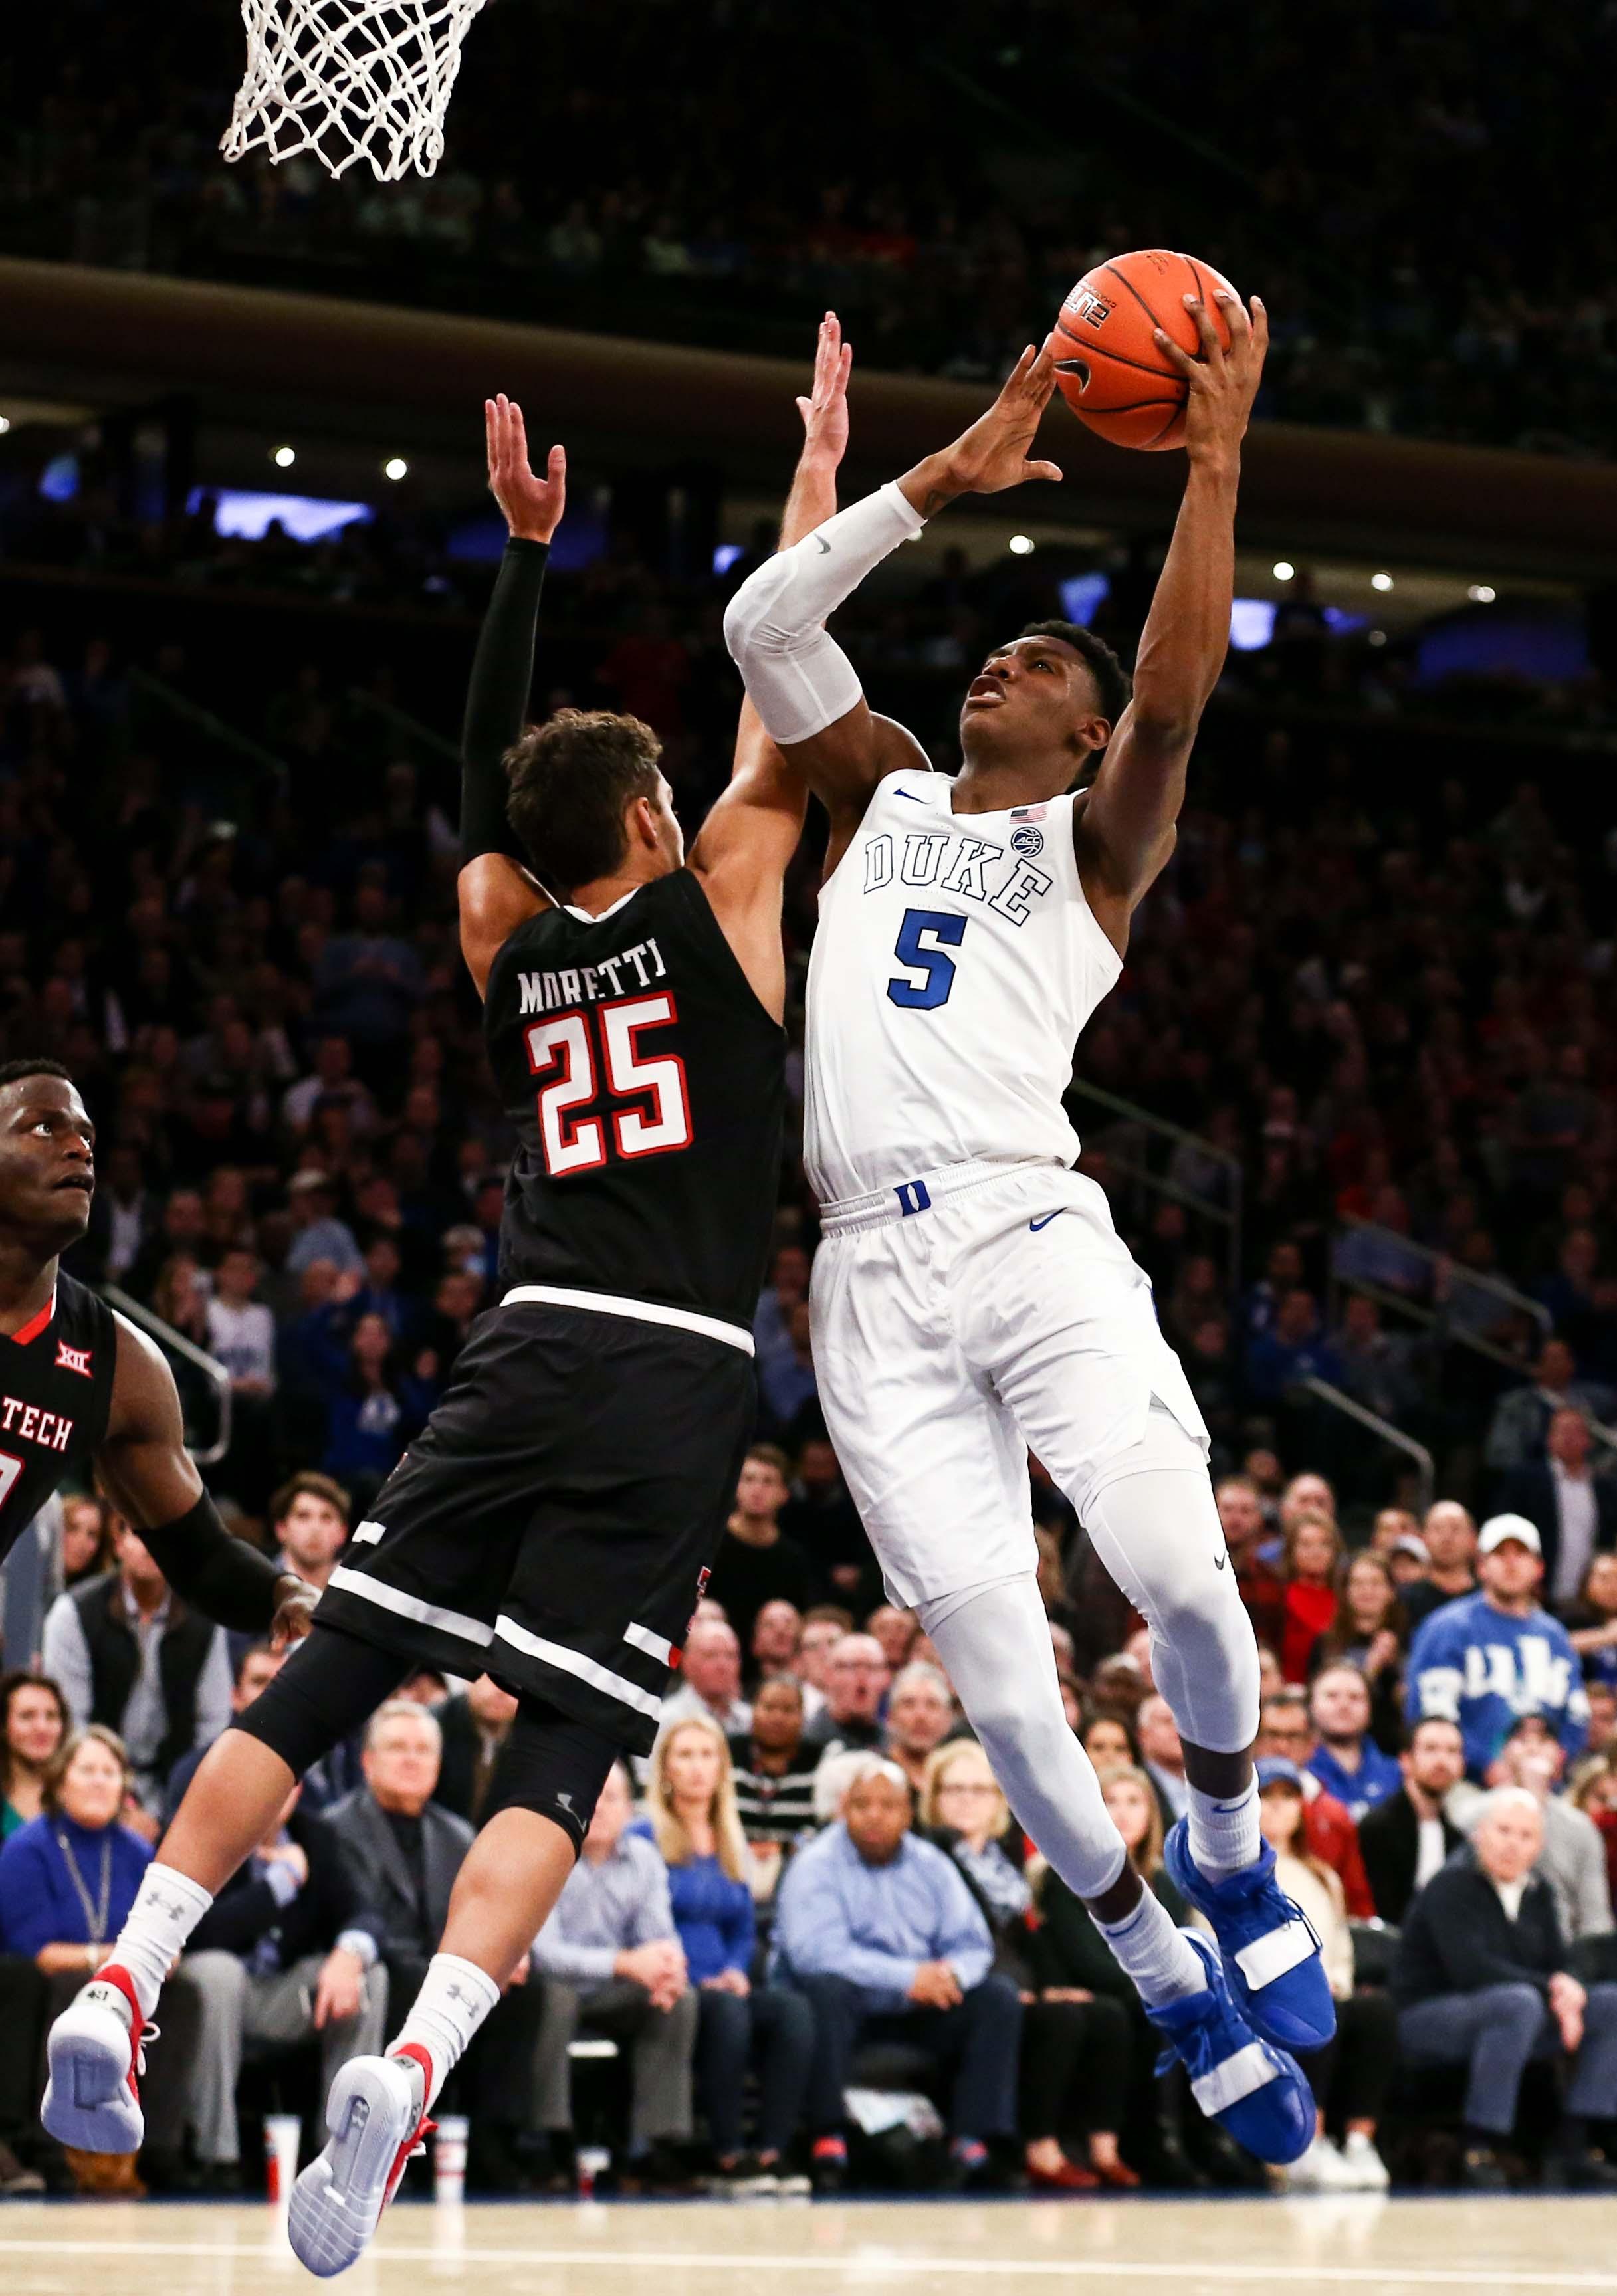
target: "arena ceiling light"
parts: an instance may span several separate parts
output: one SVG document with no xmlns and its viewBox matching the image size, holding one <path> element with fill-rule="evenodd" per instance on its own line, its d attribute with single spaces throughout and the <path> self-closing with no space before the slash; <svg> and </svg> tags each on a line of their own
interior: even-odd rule
<svg viewBox="0 0 1617 2296">
<path fill-rule="evenodd" d="M 1272 573 L 1275 579 L 1283 582 L 1290 582 L 1294 578 L 1295 568 L 1290 561 L 1281 560 L 1275 562 L 1272 569 Z"/>
<path fill-rule="evenodd" d="M 291 445 L 282 445 L 273 449 L 271 458 L 277 468 L 283 469 L 291 468 L 296 462 L 296 451 Z"/>
<path fill-rule="evenodd" d="M 1034 539 L 1023 534 L 1016 534 L 1010 537 L 1007 547 L 1011 554 L 1019 556 L 1031 555 L 1036 546 Z"/>
<path fill-rule="evenodd" d="M 400 481 L 407 475 L 409 467 L 406 460 L 401 456 L 396 455 L 388 460 L 383 466 L 383 475 L 391 481 Z"/>
<path fill-rule="evenodd" d="M 8 433 L 11 427 L 11 422 L 9 417 L 0 414 L 0 437 Z"/>
<path fill-rule="evenodd" d="M 1387 593 L 1391 591 L 1395 586 L 1393 577 L 1386 571 L 1377 571 L 1371 576 L 1371 586 L 1378 593 Z"/>
<path fill-rule="evenodd" d="M 1487 584 L 1473 584 L 1468 587 L 1467 595 L 1470 602 L 1479 603 L 1490 603 L 1495 602 L 1497 595 L 1496 588 Z"/>
</svg>

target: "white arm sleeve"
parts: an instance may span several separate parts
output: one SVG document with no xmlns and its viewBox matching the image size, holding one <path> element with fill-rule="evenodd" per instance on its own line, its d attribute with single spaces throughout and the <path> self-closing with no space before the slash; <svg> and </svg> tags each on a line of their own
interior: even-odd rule
<svg viewBox="0 0 1617 2296">
<path fill-rule="evenodd" d="M 825 619 L 901 542 L 919 537 L 924 524 L 894 482 L 837 513 L 801 541 L 767 562 L 737 590 L 725 615 L 725 638 L 767 733 L 784 745 L 808 740 L 845 716 L 861 698 L 862 687 L 850 661 L 823 627 Z"/>
</svg>

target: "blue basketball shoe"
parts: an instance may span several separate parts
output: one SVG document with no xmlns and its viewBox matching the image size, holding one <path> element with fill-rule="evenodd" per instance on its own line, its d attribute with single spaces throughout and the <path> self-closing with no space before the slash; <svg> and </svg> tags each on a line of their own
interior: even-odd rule
<svg viewBox="0 0 1617 2296">
<path fill-rule="evenodd" d="M 1186 2065 L 1192 2094 L 1201 2110 L 1257 2160 L 1281 2166 L 1297 2160 L 1315 2139 L 1316 2104 L 1307 2079 L 1291 2055 L 1256 2036 L 1233 1996 L 1217 1950 L 1195 1931 L 1184 1934 L 1208 1970 L 1207 1989 L 1147 2010 L 1149 2020 L 1169 2043 L 1156 2070 L 1161 2073 L 1175 2060 Z"/>
<path fill-rule="evenodd" d="M 1278 2048 L 1308 2054 L 1330 2042 L 1337 2026 L 1334 2006 L 1320 1957 L 1320 1939 L 1301 1908 L 1281 1890 L 1275 1878 L 1276 1852 L 1266 1841 L 1255 1864 L 1216 1882 L 1201 1874 L 1190 1854 L 1186 1819 L 1181 1818 L 1170 1832 L 1164 1848 L 1164 1865 L 1179 1890 L 1211 1923 L 1232 1992 L 1258 2035 Z"/>
</svg>

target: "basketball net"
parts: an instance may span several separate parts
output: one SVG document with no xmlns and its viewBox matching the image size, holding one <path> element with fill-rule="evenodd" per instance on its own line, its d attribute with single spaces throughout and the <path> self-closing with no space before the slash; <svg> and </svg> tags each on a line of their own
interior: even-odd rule
<svg viewBox="0 0 1617 2296">
<path fill-rule="evenodd" d="M 308 151 L 336 177 L 363 158 L 381 182 L 397 181 L 412 168 L 430 177 L 442 155 L 444 115 L 458 73 L 462 40 L 485 0 L 241 0 L 248 45 L 247 70 L 221 149 L 231 162 L 262 146 L 274 164 Z"/>
</svg>

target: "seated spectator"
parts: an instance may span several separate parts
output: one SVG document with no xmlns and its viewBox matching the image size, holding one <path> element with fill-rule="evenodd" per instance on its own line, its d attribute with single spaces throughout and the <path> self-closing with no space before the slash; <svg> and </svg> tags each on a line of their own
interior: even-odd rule
<svg viewBox="0 0 1617 2296">
<path fill-rule="evenodd" d="M 956 1717 L 952 1693 L 946 1676 L 923 1661 L 903 1666 L 894 1677 L 888 1699 L 884 1745 L 885 1755 L 904 1771 L 913 1794 L 918 1797 L 924 1789 L 931 1757 L 954 1727 Z"/>
<path fill-rule="evenodd" d="M 1432 1560 L 1424 1541 L 1416 1534 L 1400 1538 L 1391 1549 L 1386 1558 L 1395 1592 L 1401 1598 L 1410 1587 L 1424 1578 Z"/>
<path fill-rule="evenodd" d="M 1245 1364 L 1246 1385 L 1254 1400 L 1264 1406 L 1281 1403 L 1289 1390 L 1306 1377 L 1318 1377 L 1332 1384 L 1340 1384 L 1341 1368 L 1333 1348 L 1324 1333 L 1314 1295 L 1301 1286 L 1284 1294 L 1272 1325 L 1252 1341 L 1247 1350 Z"/>
<path fill-rule="evenodd" d="M 755 1688 L 762 1680 L 793 1672 L 802 1624 L 800 1613 L 793 1603 L 783 1599 L 767 1602 L 759 1609 L 754 1620 L 749 1652 L 750 1665 L 743 1674 L 743 1688 Z"/>
<path fill-rule="evenodd" d="M 871 1611 L 865 1623 L 864 1633 L 873 1636 L 880 1644 L 891 1674 L 894 1676 L 912 1657 L 919 1629 L 915 1613 L 891 1604 L 882 1604 Z"/>
<path fill-rule="evenodd" d="M 1517 1718 L 1525 1713 L 1542 1713 L 1550 1722 L 1570 1759 L 1581 1751 L 1587 1734 L 1588 1710 L 1578 1659 L 1564 1628 L 1536 1601 L 1543 1569 L 1538 1530 L 1520 1515 L 1501 1515 L 1485 1523 L 1478 1545 L 1481 1591 L 1435 1612 L 1416 1633 L 1408 1657 L 1406 1720 L 1435 1714 L 1458 1722 L 1465 1741 L 1468 1775 L 1481 1784 Z"/>
<path fill-rule="evenodd" d="M 1258 1485 L 1248 1475 L 1225 1476 L 1216 1487 L 1215 1499 L 1241 1597 L 1260 1643 L 1277 1651 L 1285 1630 L 1285 1580 L 1260 1553 L 1268 1530 Z"/>
<path fill-rule="evenodd" d="M 1555 2167 L 1575 2188 L 1617 2191 L 1617 2170 L 1590 2147 L 1589 2123 L 1617 2117 L 1617 1985 L 1583 1986 L 1571 1974 L 1550 1886 L 1532 1874 L 1543 1844 L 1542 1812 L 1532 1794 L 1507 1786 L 1492 1794 L 1473 1833 L 1473 1861 L 1448 1864 L 1416 1896 L 1407 1915 L 1392 1976 L 1400 2048 L 1410 2062 L 1466 2065 L 1466 2147 L 1461 2180 L 1472 2190 L 1503 2190 L 1508 2179 L 1497 2154 L 1514 2131 L 1521 2078 L 1534 2057 L 1564 2061 L 1568 2075 L 1561 2120 L 1550 2140 Z"/>
<path fill-rule="evenodd" d="M 1348 1662 L 1327 1665 L 1316 1677 L 1309 1698 L 1309 1717 L 1317 1742 L 1305 1767 L 1322 1786 L 1346 1808 L 1357 1824 L 1377 1802 L 1398 1792 L 1403 1780 L 1397 1760 L 1382 1751 L 1370 1735 L 1372 1703 L 1369 1685 L 1357 1667 Z"/>
<path fill-rule="evenodd" d="M 1539 1806 L 1544 1843 L 1533 1870 L 1553 1890 L 1561 1935 L 1569 1945 L 1612 1932 L 1613 1911 L 1603 1839 L 1590 1819 L 1559 1794 L 1567 1755 L 1544 1716 L 1526 1715 L 1514 1726 L 1489 1774 L 1490 1787 L 1511 1785 L 1530 1792 Z M 1473 1826 L 1489 1796 L 1468 1783 L 1457 1787 L 1449 1798 L 1449 1815 L 1465 1830 Z"/>
<path fill-rule="evenodd" d="M 534 1968 L 545 1981 L 535 2095 L 539 2125 L 556 2142 L 570 2138 L 572 2126 L 569 2049 L 581 2025 L 627 2042 L 631 2061 L 632 2087 L 628 2155 L 631 2182 L 654 2189 L 689 2190 L 688 2181 L 673 2149 L 692 2137 L 692 2065 L 700 2012 L 673 1919 L 668 1872 L 653 1841 L 628 1830 L 634 1805 L 628 1774 L 617 1764 L 603 1789 L 579 1859 L 534 1946 Z"/>
<path fill-rule="evenodd" d="M 1617 1750 L 1617 1685 L 1597 1677 L 1587 1688 L 1590 1718 L 1586 1751 L 1587 1755 L 1609 1754 Z"/>
<path fill-rule="evenodd" d="M 1342 1551 L 1341 1534 L 1333 1520 L 1320 1513 L 1309 1513 L 1295 1517 L 1285 1531 L 1283 1566 L 1285 1584 L 1282 1636 L 1277 1653 L 1285 1681 L 1299 1685 L 1308 1679 L 1309 1660 L 1318 1640 L 1334 1627 L 1337 1609 L 1336 1580 Z"/>
<path fill-rule="evenodd" d="M 1400 1924 L 1411 1899 L 1463 1843 L 1465 1836 L 1446 1814 L 1446 1799 L 1465 1775 L 1464 1742 L 1457 1725 L 1433 1717 L 1416 1724 L 1399 1761 L 1401 1789 L 1369 1808 L 1358 1830 L 1359 1847 L 1378 1918 L 1393 1926 Z"/>
<path fill-rule="evenodd" d="M 105 1501 L 93 1495 L 71 1495 L 62 1501 L 61 1565 L 63 1587 L 69 1591 L 115 1567 L 112 1531 L 112 1512 Z"/>
<path fill-rule="evenodd" d="M 806 1999 L 785 1988 L 751 1984 L 755 1930 L 748 1848 L 741 1829 L 728 1747 L 714 1722 L 694 1716 L 662 1730 L 653 1751 L 646 1795 L 652 1833 L 668 1871 L 670 1903 L 690 1980 L 697 1991 L 696 2079 L 720 2177 L 733 2192 L 779 2190 L 786 2152 L 800 2123 L 813 2052 L 812 2016 Z M 748 2068 L 757 2062 L 759 2097 L 755 2147 L 743 2153 L 743 2104 Z"/>
<path fill-rule="evenodd" d="M 351 1278 L 355 1289 L 365 1275 L 363 1258 L 351 1229 L 337 1215 L 338 1190 L 332 1175 L 312 1163 L 296 1171 L 287 1185 L 287 1201 L 296 1232 L 284 1264 L 291 1274 L 302 1276 L 316 1261 L 328 1262 L 337 1276 Z"/>
<path fill-rule="evenodd" d="M 242 1714 L 279 1671 L 288 1652 L 273 1649 L 267 1643 L 248 1643 L 237 1660 L 231 1698 L 232 1716 Z M 168 1777 L 162 1813 L 165 1824 L 171 1822 L 208 1749 L 204 1746 L 193 1746 L 182 1756 Z"/>
<path fill-rule="evenodd" d="M 995 1968 L 1018 1987 L 1024 2006 L 1018 2119 L 1029 2184 L 1036 2190 L 1062 2191 L 1135 2187 L 1140 2180 L 1120 2158 L 1117 2136 L 1128 2089 L 1132 2036 L 1122 2004 L 1108 1997 L 1080 1998 L 1073 1987 L 1039 1990 L 1032 1963 L 1031 1887 L 1005 1845 L 1014 1830 L 1010 1811 L 980 1744 L 965 1741 L 939 1747 L 929 1761 L 919 1815 L 928 1837 L 955 1859 L 987 1923 L 995 1946 Z M 1088 2166 L 1071 2160 L 1061 2141 L 1070 2132 L 1087 2145 Z"/>
<path fill-rule="evenodd" d="M 327 1424 L 323 1469 L 349 1486 L 359 1505 L 368 1504 L 398 1464 L 411 1439 L 424 1424 L 433 1402 L 433 1388 L 421 1366 L 408 1371 L 398 1359 L 388 1325 L 379 1315 L 363 1314 L 357 1317 L 349 1340 L 345 1377 L 326 1397 Z"/>
<path fill-rule="evenodd" d="M 1134 1719 L 1143 1766 L 1153 1784 L 1167 1829 L 1187 1813 L 1190 1789 L 1186 1775 L 1183 1751 L 1177 1724 L 1166 1700 L 1154 1691 L 1141 1701 Z"/>
<path fill-rule="evenodd" d="M 1396 2013 L 1390 1996 L 1379 1990 L 1354 1990 L 1354 1952 L 1340 1878 L 1307 1849 L 1301 1773 L 1293 1762 L 1270 1756 L 1257 1764 L 1261 1831 L 1276 1855 L 1277 1884 L 1301 1909 L 1321 1940 L 1322 1958 L 1337 2010 L 1337 2033 L 1328 2046 L 1302 2059 L 1317 2106 L 1317 2133 L 1310 2149 L 1287 2171 L 1289 2186 L 1305 2190 L 1386 2190 L 1390 2177 L 1375 2144 L 1395 2064 Z M 1340 2152 L 1326 2132 L 1331 2121 L 1343 2129 Z"/>
<path fill-rule="evenodd" d="M 734 1629 L 722 1616 L 695 1617 L 686 1635 L 680 1664 L 680 1686 L 666 1694 L 661 1706 L 662 1726 L 696 1715 L 710 1718 L 726 1735 L 746 1732 L 751 1727 L 751 1707 L 741 1694 L 741 1644 Z"/>
<path fill-rule="evenodd" d="M 752 1703 L 751 1731 L 730 1741 L 740 1822 L 751 1852 L 750 1882 L 756 1901 L 767 1904 L 775 1894 L 784 1860 L 799 1839 L 814 1830 L 814 1781 L 821 1751 L 805 1744 L 802 1688 L 793 1676 L 766 1678 Z"/>
<path fill-rule="evenodd" d="M 792 1499 L 783 1516 L 783 1528 L 814 1559 L 820 1572 L 827 1607 L 848 1607 L 847 1627 L 882 1600 L 881 1575 L 858 1512 L 849 1493 L 833 1448 L 822 1428 L 805 1433 L 798 1452 Z"/>
<path fill-rule="evenodd" d="M 836 1604 L 817 1605 L 804 1615 L 793 1669 L 804 1685 L 805 1719 L 811 1723 L 825 1709 L 826 1684 L 831 1652 L 853 1626 L 850 1613 Z"/>
<path fill-rule="evenodd" d="M 1592 1557 L 1585 1572 L 1575 1603 L 1563 1613 L 1572 1647 L 1581 1663 L 1586 1690 L 1592 1695 L 1596 1682 L 1617 1686 L 1617 1554 L 1599 1554 Z"/>
<path fill-rule="evenodd" d="M 791 1364 L 792 1352 L 789 1321 L 792 1310 L 808 1298 L 811 1263 L 808 1252 L 798 1242 L 780 1244 L 772 1257 L 768 1284 L 759 1296 L 752 1326 L 759 1366 L 775 1368 Z"/>
<path fill-rule="evenodd" d="M 1390 1560 L 1403 1540 L 1419 1538 L 1420 1522 L 1412 1511 L 1400 1505 L 1388 1505 L 1378 1509 L 1374 1519 L 1368 1551 Z"/>
<path fill-rule="evenodd" d="M 834 1644 L 825 1663 L 825 1708 L 807 1726 L 806 1739 L 826 1753 L 845 1751 L 872 1751 L 881 1744 L 882 1734 L 879 1713 L 889 1685 L 890 1671 L 881 1644 L 870 1635 L 849 1633 Z"/>
<path fill-rule="evenodd" d="M 1617 1763 L 1605 1756 L 1586 1760 L 1568 1796 L 1572 1807 L 1588 1818 L 1599 1833 L 1606 1860 L 1608 1890 L 1617 1905 Z"/>
<path fill-rule="evenodd" d="M 392 2000 L 415 1999 L 442 1932 L 453 1885 L 472 1837 L 471 1826 L 432 1802 L 441 1762 L 442 1734 L 432 1711 L 419 1702 L 396 1697 L 377 1709 L 365 1733 L 362 1787 L 332 1805 L 324 1815 L 339 1840 L 354 1901 L 366 1910 L 367 1924 L 379 1939 Z M 466 2177 L 472 2187 L 493 2193 L 520 2192 L 527 2182 L 515 2157 L 515 2139 L 529 2131 L 541 2003 L 522 1961 L 503 1997 L 479 2030 L 447 2087 L 446 2110 L 465 2112 L 471 2123 Z"/>
<path fill-rule="evenodd" d="M 1421 1535 L 1429 1559 L 1424 1574 L 1402 1588 L 1400 1597 L 1411 1636 L 1434 1611 L 1476 1590 L 1476 1526 L 1468 1510 L 1457 1500 L 1439 1500 L 1427 1510 Z"/>
<path fill-rule="evenodd" d="M 1556 1411 L 1571 1407 L 1596 1419 L 1609 1417 L 1613 1391 L 1595 1382 L 1580 1381 L 1572 1350 L 1563 1339 L 1553 1337 L 1544 1341 L 1530 1382 L 1503 1393 L 1496 1404 L 1484 1444 L 1484 1464 L 1497 1473 L 1508 1474 L 1520 1468 L 1543 1464 L 1549 1425 Z"/>
<path fill-rule="evenodd" d="M 1124 1767 L 1144 1769 L 1139 1745 L 1132 1723 L 1120 1714 L 1110 1710 L 1098 1710 L 1080 1718 L 1078 1732 L 1079 1742 L 1097 1772 Z"/>
<path fill-rule="evenodd" d="M 490 1789 L 518 1708 L 517 1699 L 486 1674 L 475 1678 L 465 1690 L 433 1707 L 442 1734 L 442 1753 L 438 1783 L 431 1796 L 434 1802 L 477 1829 L 488 1816 Z"/>
<path fill-rule="evenodd" d="M 28 1958 L 45 1982 L 32 2019 L 8 2027 L 5 2055 L 14 2051 L 32 2075 L 32 2112 L 37 2112 L 45 2077 L 45 2040 L 50 2024 L 105 1959 L 130 1910 L 152 1853 L 149 1843 L 119 1822 L 133 1779 L 124 1750 L 113 1731 L 95 1723 L 66 1737 L 45 1774 L 42 1813 L 13 1833 L 0 1851 L 0 1952 Z M 179 1983 L 165 1989 L 162 2037 L 148 2042 L 140 2092 L 147 2131 L 139 2165 L 147 2184 L 168 2187 L 180 2181 L 189 2075 L 201 2029 L 200 1998 L 182 1973 Z M 119 2189 L 139 2191 L 126 2175 Z"/>
<path fill-rule="evenodd" d="M 1325 1667 L 1346 1661 L 1355 1666 L 1370 1687 L 1373 1710 L 1371 1730 L 1377 1743 L 1389 1752 L 1401 1742 L 1402 1670 L 1408 1628 L 1390 1559 L 1369 1549 L 1345 1557 L 1338 1570 L 1336 1618 L 1332 1627 L 1318 1639 L 1309 1658 L 1309 1677 L 1314 1679 Z"/>
<path fill-rule="evenodd" d="M 22 1668 L 0 1676 L 0 1842 L 6 1841 L 24 1824 L 39 1816 L 44 1805 L 45 1779 L 53 1760 L 72 1724 L 62 1690 L 47 1676 Z"/>
<path fill-rule="evenodd" d="M 184 1752 L 209 1745 L 231 1718 L 232 1670 L 225 1632 L 177 1600 L 140 1538 L 120 1520 L 114 1531 L 117 1570 L 59 1597 L 45 1617 L 42 1641 L 43 1669 L 62 1686 L 76 1729 L 96 1723 L 119 1736 L 152 1840 L 170 1773 Z"/>
<path fill-rule="evenodd" d="M 1369 1919 L 1375 1911 L 1359 1848 L 1356 1824 L 1348 1809 L 1322 1786 L 1308 1766 L 1317 1742 L 1304 1692 L 1288 1685 L 1263 1700 L 1254 1754 L 1288 1759 L 1302 1774 L 1305 1810 L 1305 1833 L 1309 1852 L 1334 1872 L 1342 1882 L 1347 1911 L 1351 1919 Z"/>
<path fill-rule="evenodd" d="M 1617 1480 L 1594 1472 L 1593 1440 L 1588 1416 L 1581 1408 L 1564 1406 L 1552 1412 L 1544 1438 L 1544 1459 L 1520 1466 L 1503 1479 L 1499 1493 L 1501 1511 L 1515 1513 L 1531 1521 L 1539 1531 L 1545 1562 L 1544 1596 L 1547 1606 L 1561 1616 L 1579 1597 L 1584 1578 L 1594 1554 L 1617 1550 Z"/>
<path fill-rule="evenodd" d="M 952 2177 L 968 2186 L 997 2182 L 989 2142 L 1014 2138 L 1022 2005 L 1015 1986 L 991 1972 L 992 1945 L 987 1925 L 954 1861 L 910 1832 L 912 1804 L 907 1781 L 896 1766 L 871 1756 L 846 1793 L 841 1818 L 794 1857 L 781 1882 L 775 1931 L 774 1966 L 778 1978 L 807 1996 L 814 2011 L 815 2045 L 808 2103 L 816 2190 L 839 2190 L 846 2176 L 845 2093 L 861 2038 L 899 2038 L 953 2069 L 949 2120 Z"/>
<path fill-rule="evenodd" d="M 288 2048 L 319 2040 L 323 2099 L 340 2068 L 356 2055 L 379 2054 L 384 2043 L 389 1995 L 379 1924 L 357 1901 L 335 1833 L 323 1819 L 300 1810 L 300 1787 L 295 1785 L 268 1835 L 220 1891 L 195 1929 L 181 1965 L 202 1999 L 202 2026 L 193 2069 L 190 2102 L 197 2158 L 215 2189 L 237 2190 L 241 2178 L 236 2089 L 247 2048 Z"/>
<path fill-rule="evenodd" d="M 293 1572 L 324 1591 L 348 1540 L 349 1530 L 349 1494 L 332 1477 L 310 1471 L 295 1473 L 272 1495 L 269 1510 L 273 1540 L 283 1569 Z"/>
<path fill-rule="evenodd" d="M 802 1416 L 818 1417 L 817 1388 L 812 1356 L 810 1311 L 806 1300 L 791 1308 L 786 1318 L 787 1348 L 759 1365 L 759 1393 L 765 1421 L 773 1431 L 790 1440 Z"/>
<path fill-rule="evenodd" d="M 816 1592 L 815 1574 L 807 1552 L 780 1528 L 779 1517 L 790 1496 L 787 1455 L 772 1444 L 755 1444 L 747 1453 L 739 1474 L 735 1504 L 713 1563 L 709 1592 L 723 1607 L 743 1651 L 751 1650 L 755 1620 L 765 1604 L 778 1599 L 792 1604 L 800 1613 L 810 1607 Z"/>
</svg>

